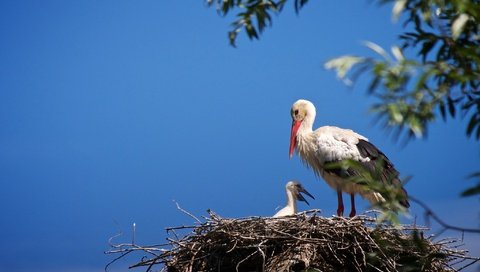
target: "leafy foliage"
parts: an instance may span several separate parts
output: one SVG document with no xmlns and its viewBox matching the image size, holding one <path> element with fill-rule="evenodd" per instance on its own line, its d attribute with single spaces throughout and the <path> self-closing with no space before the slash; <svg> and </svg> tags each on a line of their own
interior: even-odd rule
<svg viewBox="0 0 480 272">
<path fill-rule="evenodd" d="M 326 67 L 337 71 L 339 77 L 345 79 L 346 74 L 343 66 L 354 57 L 360 59 L 348 68 L 355 77 L 363 73 L 370 73 L 371 79 L 368 92 L 379 98 L 380 102 L 372 107 L 373 111 L 379 114 L 380 118 L 384 120 L 386 126 L 396 128 L 398 134 L 406 130 L 409 136 L 423 137 L 428 131 L 428 125 L 439 114 L 445 121 L 449 115 L 453 118 L 468 116 L 469 120 L 466 130 L 466 134 L 480 140 L 480 38 L 479 34 L 480 18 L 480 0 L 470 0 L 444 1 L 440 0 L 384 0 L 379 3 L 395 2 L 392 14 L 397 18 L 401 12 L 406 18 L 404 24 L 407 31 L 399 36 L 402 45 L 392 48 L 393 59 L 380 47 L 371 43 L 366 45 L 379 54 L 381 58 L 372 58 L 352 56 L 343 56 L 327 62 Z M 416 57 L 409 59 L 405 57 L 404 52 L 416 52 Z"/>
<path fill-rule="evenodd" d="M 242 10 L 236 14 L 237 19 L 232 24 L 233 30 L 229 31 L 228 36 L 231 45 L 235 47 L 238 34 L 243 28 L 245 31 L 249 39 L 259 39 L 259 35 L 263 32 L 266 27 L 272 25 L 272 14 L 279 14 L 283 9 L 287 1 L 288 0 L 280 0 L 276 1 L 266 0 L 206 0 L 208 6 L 214 6 L 215 4 L 218 13 L 223 16 L 227 15 L 231 10 Z M 309 1 L 307 0 L 293 0 L 295 11 L 297 14 L 303 6 Z"/>
<path fill-rule="evenodd" d="M 334 59 L 326 63 L 326 69 L 335 69 L 338 76 L 350 84 L 347 74 L 351 71 L 354 77 L 368 72 L 372 77 L 368 89 L 369 93 L 379 98 L 380 102 L 373 106 L 372 110 L 376 112 L 386 127 L 395 128 L 397 136 L 406 130 L 409 139 L 413 136 L 421 137 L 428 132 L 428 125 L 439 114 L 445 121 L 449 115 L 451 118 L 464 117 L 469 118 L 465 134 L 480 141 L 480 0 L 459 0 L 453 1 L 431 0 L 384 0 L 379 3 L 395 2 L 392 15 L 397 18 L 401 12 L 406 16 L 404 27 L 409 30 L 399 36 L 401 47 L 392 47 L 392 57 L 379 46 L 369 42 L 367 45 L 381 57 L 372 58 L 353 56 L 345 56 Z M 480 184 L 463 191 L 462 196 L 480 195 Z M 416 57 L 407 59 L 403 52 L 416 52 Z"/>
</svg>

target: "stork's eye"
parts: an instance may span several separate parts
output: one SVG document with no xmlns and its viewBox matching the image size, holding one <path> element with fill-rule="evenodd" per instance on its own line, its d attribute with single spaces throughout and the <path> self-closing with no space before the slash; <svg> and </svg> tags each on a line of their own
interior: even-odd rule
<svg viewBox="0 0 480 272">
<path fill-rule="evenodd" d="M 298 111 L 299 113 L 298 109 L 293 112 L 295 113 L 293 114 L 298 115 Z"/>
</svg>

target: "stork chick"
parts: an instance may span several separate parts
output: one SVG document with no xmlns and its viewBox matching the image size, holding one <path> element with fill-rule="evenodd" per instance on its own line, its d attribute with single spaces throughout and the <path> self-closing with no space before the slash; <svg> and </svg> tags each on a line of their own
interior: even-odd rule
<svg viewBox="0 0 480 272">
<path fill-rule="evenodd" d="M 287 205 L 275 214 L 273 217 L 278 217 L 294 215 L 297 213 L 297 200 L 306 202 L 309 206 L 308 202 L 301 193 L 304 193 L 313 199 L 315 199 L 314 198 L 309 192 L 304 189 L 302 185 L 298 182 L 292 181 L 290 181 L 285 185 L 287 197 Z"/>
</svg>

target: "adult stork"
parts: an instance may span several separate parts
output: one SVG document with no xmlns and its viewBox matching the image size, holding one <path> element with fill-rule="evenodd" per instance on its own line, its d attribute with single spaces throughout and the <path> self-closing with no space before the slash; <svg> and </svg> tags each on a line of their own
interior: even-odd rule
<svg viewBox="0 0 480 272">
<path fill-rule="evenodd" d="M 295 149 L 299 156 L 306 165 L 312 168 L 316 175 L 322 177 L 330 187 L 336 190 L 338 199 L 337 216 L 343 216 L 344 210 L 342 192 L 350 194 L 351 207 L 350 218 L 356 215 L 355 203 L 355 193 L 357 193 L 372 203 L 376 203 L 385 200 L 380 193 L 369 190 L 365 190 L 365 187 L 348 179 L 353 176 L 359 175 L 359 173 L 353 169 L 325 168 L 326 163 L 339 162 L 346 160 L 352 160 L 357 162 L 367 170 L 374 172 L 380 163 L 383 161 L 381 177 L 377 182 L 390 182 L 399 188 L 403 197 L 399 203 L 408 209 L 409 203 L 407 199 L 407 194 L 398 178 L 399 173 L 384 153 L 371 143 L 369 142 L 367 138 L 349 129 L 344 129 L 332 126 L 323 126 L 313 131 L 312 129 L 316 114 L 316 110 L 313 104 L 309 101 L 301 99 L 294 103 L 291 109 L 292 122 L 289 155 L 291 158 Z"/>
<path fill-rule="evenodd" d="M 301 193 L 304 193 L 313 199 L 315 198 L 306 190 L 303 187 L 299 182 L 294 181 L 290 181 L 285 185 L 287 197 L 287 205 L 276 213 L 273 217 L 280 217 L 284 216 L 295 215 L 297 212 L 297 200 L 303 201 L 309 204 L 308 202 Z"/>
</svg>

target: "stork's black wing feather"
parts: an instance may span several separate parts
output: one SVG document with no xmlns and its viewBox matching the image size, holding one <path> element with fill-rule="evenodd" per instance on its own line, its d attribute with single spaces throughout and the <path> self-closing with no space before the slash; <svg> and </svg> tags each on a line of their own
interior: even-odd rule
<svg viewBox="0 0 480 272">
<path fill-rule="evenodd" d="M 388 180 L 392 180 L 394 177 L 398 177 L 399 173 L 395 168 L 393 164 L 383 152 L 381 151 L 374 145 L 368 141 L 360 139 L 356 146 L 357 146 L 361 156 L 365 158 L 369 158 L 370 161 L 362 163 L 365 168 L 371 171 L 375 171 L 376 167 L 378 167 L 380 163 L 383 163 L 382 170 L 382 179 L 384 182 Z"/>
<path fill-rule="evenodd" d="M 407 193 L 403 187 L 401 182 L 398 177 L 399 173 L 395 168 L 393 164 L 383 152 L 381 151 L 374 145 L 368 141 L 360 139 L 357 145 L 357 147 L 362 157 L 366 158 L 370 158 L 370 161 L 361 163 L 370 171 L 379 171 L 375 169 L 381 165 L 382 168 L 381 171 L 382 182 L 391 182 L 395 186 L 397 186 L 401 188 L 404 195 L 405 199 L 399 202 L 403 205 L 408 208 L 410 205 L 407 199 Z"/>
<path fill-rule="evenodd" d="M 407 198 L 407 192 L 403 188 L 401 182 L 398 177 L 399 173 L 395 168 L 393 164 L 383 152 L 378 149 L 375 145 L 366 140 L 360 139 L 356 146 L 360 154 L 364 158 L 369 158 L 369 161 L 358 161 L 359 164 L 375 176 L 380 175 L 379 181 L 384 182 L 389 182 L 395 186 L 401 187 L 406 199 L 401 201 L 402 205 L 408 208 L 409 204 Z M 336 167 L 324 169 L 329 173 L 345 178 L 359 175 L 358 171 L 350 167 L 346 169 L 341 167 Z"/>
</svg>

